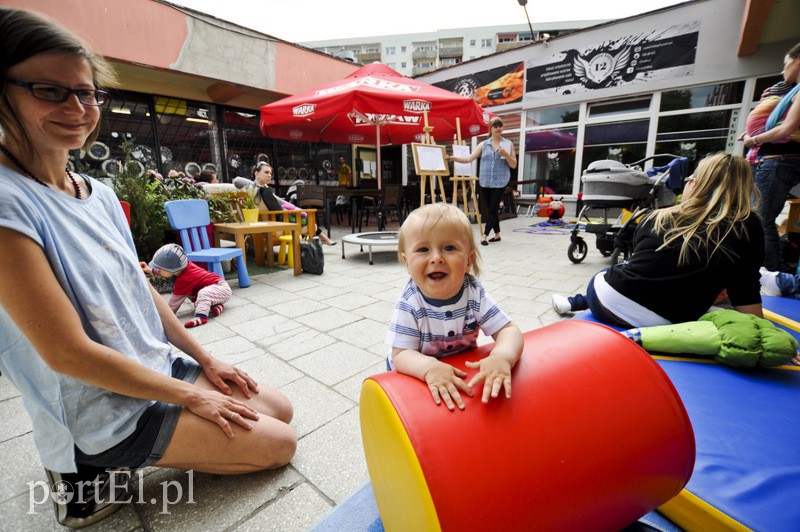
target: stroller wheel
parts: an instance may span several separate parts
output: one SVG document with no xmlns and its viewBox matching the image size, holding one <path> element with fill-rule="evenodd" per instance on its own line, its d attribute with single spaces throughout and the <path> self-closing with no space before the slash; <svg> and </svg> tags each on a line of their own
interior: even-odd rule
<svg viewBox="0 0 800 532">
<path fill-rule="evenodd" d="M 586 243 L 581 237 L 571 242 L 568 248 L 568 257 L 572 262 L 576 264 L 582 262 L 586 258 L 588 251 L 588 247 Z"/>
<path fill-rule="evenodd" d="M 603 257 L 607 257 L 611 256 L 612 252 L 604 249 L 599 249 L 600 252 Z"/>
<path fill-rule="evenodd" d="M 624 247 L 617 246 L 611 254 L 611 260 L 612 264 L 619 264 L 626 261 L 629 257 L 629 253 L 627 249 L 623 248 Z"/>
</svg>

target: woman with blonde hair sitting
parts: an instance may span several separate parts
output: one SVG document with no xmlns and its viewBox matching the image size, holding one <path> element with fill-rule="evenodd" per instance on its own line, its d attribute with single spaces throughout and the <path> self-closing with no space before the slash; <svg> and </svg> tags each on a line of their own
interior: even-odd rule
<svg viewBox="0 0 800 532">
<path fill-rule="evenodd" d="M 707 157 L 700 162 L 694 175 L 687 179 L 682 203 L 652 212 L 637 227 L 634 239 L 634 251 L 629 261 L 614 266 L 596 275 L 588 285 L 586 295 L 580 294 L 570 297 L 554 294 L 552 298 L 554 310 L 560 314 L 590 309 L 596 318 L 606 323 L 626 327 L 643 327 L 693 321 L 708 311 L 722 291 L 726 290 L 732 304 L 736 310 L 762 317 L 759 268 L 763 259 L 764 235 L 752 202 L 758 195 L 750 165 L 744 158 L 726 153 L 717 153 Z"/>
</svg>

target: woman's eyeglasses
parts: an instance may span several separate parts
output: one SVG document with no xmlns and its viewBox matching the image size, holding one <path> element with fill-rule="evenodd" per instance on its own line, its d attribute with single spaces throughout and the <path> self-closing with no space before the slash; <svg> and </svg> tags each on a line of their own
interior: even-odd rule
<svg viewBox="0 0 800 532">
<path fill-rule="evenodd" d="M 101 106 L 108 102 L 110 96 L 109 92 L 101 89 L 73 89 L 54 84 L 37 82 L 30 82 L 7 78 L 7 82 L 29 90 L 34 97 L 43 101 L 56 102 L 65 102 L 72 93 L 76 95 L 81 104 L 95 106 Z"/>
</svg>

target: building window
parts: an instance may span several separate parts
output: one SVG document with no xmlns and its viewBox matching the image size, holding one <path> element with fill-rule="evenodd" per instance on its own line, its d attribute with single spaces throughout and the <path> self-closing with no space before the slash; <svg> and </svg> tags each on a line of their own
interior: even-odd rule
<svg viewBox="0 0 800 532">
<path fill-rule="evenodd" d="M 136 174 L 144 175 L 145 169 L 157 169 L 155 154 L 158 150 L 153 131 L 151 115 L 152 109 L 147 95 L 127 92 L 115 91 L 108 105 L 108 109 L 102 118 L 100 132 L 97 139 L 85 153 L 74 151 L 71 162 L 77 170 L 101 179 L 113 178 L 119 174 L 125 157 L 123 142 L 129 143 L 132 150 L 129 170 Z M 166 155 L 168 162 L 172 163 L 172 152 L 163 149 L 162 158 Z M 180 106 L 186 111 L 185 100 L 175 100 L 176 108 Z M 166 164 L 162 167 L 167 170 L 172 168 Z"/>
<path fill-rule="evenodd" d="M 546 187 L 556 194 L 572 194 L 574 167 L 575 169 L 575 154 L 577 134 L 577 127 L 544 131 L 530 132 L 525 135 L 525 180 L 539 178 L 543 179 Z"/>
<path fill-rule="evenodd" d="M 474 47 L 476 44 L 476 39 L 470 39 L 469 44 L 469 45 Z"/>
<path fill-rule="evenodd" d="M 394 47 L 386 47 L 386 55 L 395 55 L 396 51 L 396 48 Z"/>
<path fill-rule="evenodd" d="M 539 126 L 561 124 L 577 122 L 579 117 L 580 104 L 566 106 L 553 108 L 530 110 L 526 113 L 526 126 L 530 128 Z"/>
<path fill-rule="evenodd" d="M 405 46 L 401 46 L 400 49 L 401 53 L 406 53 L 407 51 L 407 47 Z"/>
<path fill-rule="evenodd" d="M 593 118 L 625 114 L 644 112 L 648 112 L 650 107 L 651 97 L 647 96 L 646 98 L 622 101 L 610 102 L 603 102 L 593 103 L 589 105 L 589 116 Z"/>
<path fill-rule="evenodd" d="M 430 62 L 425 61 L 427 62 L 419 62 L 416 64 L 417 68 L 429 68 L 433 66 L 433 64 L 434 63 Z"/>
<path fill-rule="evenodd" d="M 643 159 L 646 155 L 647 134 L 649 125 L 649 119 L 587 125 L 585 131 L 583 154 L 583 166 L 586 167 L 594 161 L 611 159 L 627 164 Z"/>
<path fill-rule="evenodd" d="M 735 131 L 734 111 L 729 109 L 716 111 L 680 114 L 660 117 L 658 123 L 658 131 L 656 140 L 655 153 L 668 153 L 677 154 L 689 158 L 692 169 L 705 154 L 721 151 L 727 151 L 726 146 L 731 130 Z"/>
<path fill-rule="evenodd" d="M 768 88 L 777 83 L 783 81 L 783 77 L 779 75 L 777 76 L 773 76 L 762 78 L 757 78 L 755 84 L 755 89 L 753 95 L 753 103 L 756 104 L 761 98 L 762 93 Z"/>
<path fill-rule="evenodd" d="M 271 150 L 272 143 L 265 143 L 259 128 L 260 114 L 251 110 L 231 108 L 224 108 L 222 115 L 222 125 L 226 152 L 224 163 L 227 175 L 230 180 L 238 176 L 251 178 L 251 169 L 259 160 L 268 160 L 272 165 L 276 162 Z"/>
<path fill-rule="evenodd" d="M 708 107 L 735 104 L 742 102 L 744 87 L 744 81 L 712 85 L 662 92 L 660 111 L 666 111 Z"/>
<path fill-rule="evenodd" d="M 404 61 L 400 63 L 401 67 L 401 68 L 405 69 L 407 66 L 407 62 Z"/>
<path fill-rule="evenodd" d="M 491 48 L 493 45 L 493 39 L 491 38 L 487 38 L 485 39 L 481 39 L 481 47 L 484 48 Z"/>
</svg>

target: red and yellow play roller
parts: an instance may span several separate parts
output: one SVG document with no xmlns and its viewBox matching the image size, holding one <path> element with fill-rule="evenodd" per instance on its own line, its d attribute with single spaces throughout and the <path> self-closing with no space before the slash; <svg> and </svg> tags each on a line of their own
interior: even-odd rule
<svg viewBox="0 0 800 532">
<path fill-rule="evenodd" d="M 467 409 L 453 412 L 434 404 L 424 382 L 392 371 L 365 380 L 360 399 L 361 428 L 368 469 L 383 525 L 387 531 L 469 531 L 619 530 L 677 495 L 689 480 L 696 455 L 691 424 L 676 391 L 658 364 L 641 348 L 615 331 L 598 324 L 574 320 L 560 322 L 525 334 L 524 352 L 513 372 L 513 396 L 481 404 L 479 386 L 475 398 L 466 398 Z M 491 346 L 486 346 L 445 360 L 473 375 L 464 362 L 487 356 Z"/>
</svg>

